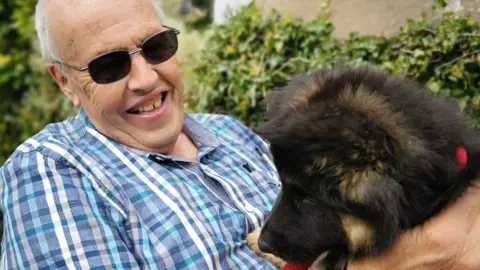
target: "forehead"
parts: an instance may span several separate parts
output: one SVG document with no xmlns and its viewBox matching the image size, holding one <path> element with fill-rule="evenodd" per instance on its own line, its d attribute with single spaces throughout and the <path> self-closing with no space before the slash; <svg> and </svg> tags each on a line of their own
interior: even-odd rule
<svg viewBox="0 0 480 270">
<path fill-rule="evenodd" d="M 52 31 L 57 45 L 62 53 L 62 57 L 69 59 L 75 58 L 75 62 L 80 62 L 86 58 L 90 58 L 105 51 L 117 49 L 127 49 L 137 45 L 147 37 L 155 32 L 160 31 L 161 27 L 159 20 L 155 11 L 151 4 L 148 0 L 88 0 L 86 1 L 72 1 L 59 5 L 51 4 L 47 9 L 49 16 L 49 25 Z"/>
</svg>

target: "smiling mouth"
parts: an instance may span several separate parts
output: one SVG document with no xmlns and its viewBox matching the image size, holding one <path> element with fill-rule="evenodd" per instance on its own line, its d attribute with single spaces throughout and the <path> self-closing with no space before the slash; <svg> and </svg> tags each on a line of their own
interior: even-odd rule
<svg viewBox="0 0 480 270">
<path fill-rule="evenodd" d="M 135 107 L 128 110 L 125 112 L 132 114 L 138 114 L 147 113 L 155 110 L 156 109 L 160 108 L 163 103 L 165 100 L 168 94 L 168 92 L 162 92 L 161 96 L 160 97 L 149 102 L 148 104 Z"/>
</svg>

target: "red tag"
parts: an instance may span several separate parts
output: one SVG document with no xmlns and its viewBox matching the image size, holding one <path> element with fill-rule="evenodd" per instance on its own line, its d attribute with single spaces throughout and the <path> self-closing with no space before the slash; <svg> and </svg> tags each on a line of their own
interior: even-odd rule
<svg viewBox="0 0 480 270">
<path fill-rule="evenodd" d="M 467 163 L 467 153 L 464 147 L 463 146 L 459 146 L 456 150 L 457 164 L 458 162 L 457 170 L 460 171 L 464 169 Z"/>
<path fill-rule="evenodd" d="M 308 268 L 312 265 L 310 264 L 288 264 L 288 263 L 281 269 L 284 270 L 308 270 Z"/>
</svg>

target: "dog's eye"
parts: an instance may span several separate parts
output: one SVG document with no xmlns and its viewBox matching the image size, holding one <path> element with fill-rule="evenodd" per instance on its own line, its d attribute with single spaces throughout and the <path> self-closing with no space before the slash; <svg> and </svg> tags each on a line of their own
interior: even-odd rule
<svg viewBox="0 0 480 270">
<path fill-rule="evenodd" d="M 298 202 L 298 205 L 297 205 L 299 209 L 304 209 L 308 207 L 310 207 L 316 205 L 317 201 L 315 198 L 311 197 L 306 197 L 302 199 Z"/>
</svg>

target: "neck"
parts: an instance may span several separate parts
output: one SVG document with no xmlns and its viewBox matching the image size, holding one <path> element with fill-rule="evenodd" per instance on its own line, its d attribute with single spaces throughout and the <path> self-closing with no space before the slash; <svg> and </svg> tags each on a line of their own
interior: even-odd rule
<svg viewBox="0 0 480 270">
<path fill-rule="evenodd" d="M 192 161 L 196 161 L 196 157 L 198 150 L 198 148 L 195 143 L 191 140 L 189 136 L 187 135 L 182 131 L 179 135 L 176 142 L 172 149 L 168 154 L 183 157 L 187 159 Z"/>
</svg>

